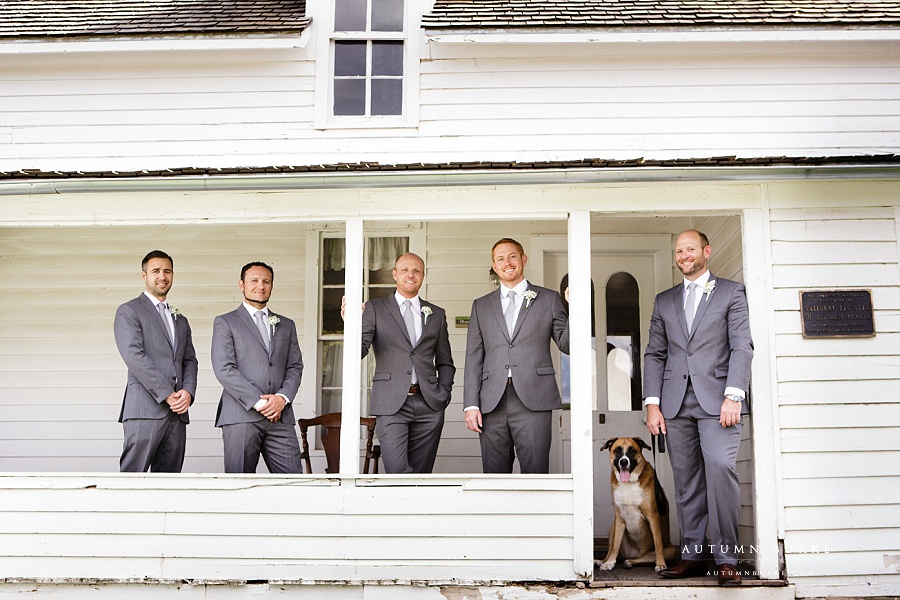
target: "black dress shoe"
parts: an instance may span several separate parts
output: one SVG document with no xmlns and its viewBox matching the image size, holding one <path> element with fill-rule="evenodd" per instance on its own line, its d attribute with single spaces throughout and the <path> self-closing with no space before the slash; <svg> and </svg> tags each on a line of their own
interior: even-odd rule
<svg viewBox="0 0 900 600">
<path fill-rule="evenodd" d="M 683 560 L 677 566 L 663 570 L 658 573 L 661 577 L 672 579 L 678 579 L 703 576 L 709 574 L 709 570 L 706 561 L 687 560 Z"/>
<path fill-rule="evenodd" d="M 742 580 L 740 574 L 734 565 L 728 564 L 718 565 L 718 586 L 736 586 L 741 585 Z"/>
</svg>

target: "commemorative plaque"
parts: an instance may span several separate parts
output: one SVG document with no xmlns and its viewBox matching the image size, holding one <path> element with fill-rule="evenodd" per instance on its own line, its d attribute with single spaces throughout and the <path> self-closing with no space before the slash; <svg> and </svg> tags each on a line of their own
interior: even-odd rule
<svg viewBox="0 0 900 600">
<path fill-rule="evenodd" d="M 853 289 L 849 290 L 820 290 L 800 292 L 802 325 L 802 337 L 807 338 L 829 338 L 874 337 L 875 335 L 871 290 Z"/>
</svg>

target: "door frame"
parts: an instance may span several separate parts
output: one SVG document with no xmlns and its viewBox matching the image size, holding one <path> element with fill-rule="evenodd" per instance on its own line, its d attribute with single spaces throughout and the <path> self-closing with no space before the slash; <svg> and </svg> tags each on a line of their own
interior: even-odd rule
<svg viewBox="0 0 900 600">
<path fill-rule="evenodd" d="M 755 396 L 768 401 L 757 401 L 752 430 L 754 529 L 758 576 L 762 579 L 781 579 L 780 542 L 784 537 L 778 407 L 774 365 L 775 359 L 773 297 L 771 278 L 771 250 L 768 212 L 766 208 L 740 209 L 742 242 L 744 262 L 743 270 L 757 359 L 753 361 L 752 372 Z M 561 245 L 569 251 L 569 272 L 573 273 L 573 266 L 586 264 L 588 273 L 594 236 L 590 234 L 589 222 L 592 214 L 588 211 L 576 211 L 569 215 L 569 239 L 559 235 L 533 236 L 529 239 L 529 273 L 544 279 L 544 251 L 556 251 Z M 575 555 L 576 570 L 587 563 L 588 532 L 578 532 L 582 528 L 589 527 L 589 538 L 593 539 L 593 519 L 588 514 L 588 506 L 592 507 L 593 485 L 575 485 L 579 497 L 575 509 L 576 544 Z M 576 483 L 583 478 L 592 476 L 592 469 L 582 473 L 579 465 L 589 465 L 575 456 L 578 451 L 589 451 L 584 443 L 572 443 L 572 476 Z M 671 287 L 674 275 L 672 254 L 667 260 L 658 262 L 657 281 L 669 281 L 662 289 Z M 642 235 L 604 236 L 610 239 L 618 237 L 623 244 L 632 245 L 631 239 L 640 240 Z M 588 250 L 586 257 L 572 257 L 572 250 Z M 670 253 L 673 234 L 661 236 L 669 240 L 664 253 Z M 572 431 L 576 433 L 575 414 L 573 410 Z M 585 377 L 573 371 L 573 377 Z M 589 282 L 582 286 L 589 291 Z M 570 288 L 574 285 L 570 276 Z"/>
</svg>

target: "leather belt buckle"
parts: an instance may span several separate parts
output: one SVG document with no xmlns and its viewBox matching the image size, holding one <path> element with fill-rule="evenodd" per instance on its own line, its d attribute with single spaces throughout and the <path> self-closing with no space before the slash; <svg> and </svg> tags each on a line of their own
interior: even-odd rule
<svg viewBox="0 0 900 600">
<path fill-rule="evenodd" d="M 414 384 L 410 386 L 409 390 L 408 395 L 412 395 L 419 394 L 420 392 L 420 387 L 418 384 Z"/>
</svg>

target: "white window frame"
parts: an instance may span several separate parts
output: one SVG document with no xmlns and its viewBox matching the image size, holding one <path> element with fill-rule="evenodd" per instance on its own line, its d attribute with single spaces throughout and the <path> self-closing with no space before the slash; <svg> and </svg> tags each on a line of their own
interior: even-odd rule
<svg viewBox="0 0 900 600">
<path fill-rule="evenodd" d="M 321 344 L 325 341 L 343 340 L 344 336 L 330 335 L 324 338 L 321 332 L 322 294 L 321 275 L 321 258 L 322 240 L 326 237 L 345 237 L 346 233 L 342 223 L 314 225 L 307 230 L 306 249 L 306 271 L 304 329 L 304 340 L 315 340 L 315 346 L 304 352 L 304 381 L 313 382 L 313 385 L 305 385 L 301 390 L 302 398 L 298 418 L 307 418 L 321 414 Z M 409 237 L 409 252 L 425 257 L 426 234 L 424 224 L 419 222 L 397 223 L 366 222 L 364 237 Z M 365 385 L 367 372 L 363 369 L 360 390 L 360 414 L 366 414 L 366 397 L 362 386 Z M 422 296 L 427 296 L 427 278 L 420 291 Z M 368 365 L 367 361 L 362 363 L 361 370 Z"/>
<path fill-rule="evenodd" d="M 314 119 L 313 127 L 317 129 L 366 129 L 375 130 L 419 127 L 419 68 L 424 38 L 419 24 L 427 3 L 422 0 L 405 0 L 404 32 L 367 32 L 361 35 L 356 32 L 334 32 L 334 2 L 307 3 L 308 14 L 313 17 L 315 43 L 311 45 L 314 55 L 316 74 Z M 404 41 L 404 67 L 402 95 L 403 110 L 401 115 L 338 116 L 332 115 L 334 80 L 334 42 L 344 40 L 400 40 Z"/>
</svg>

